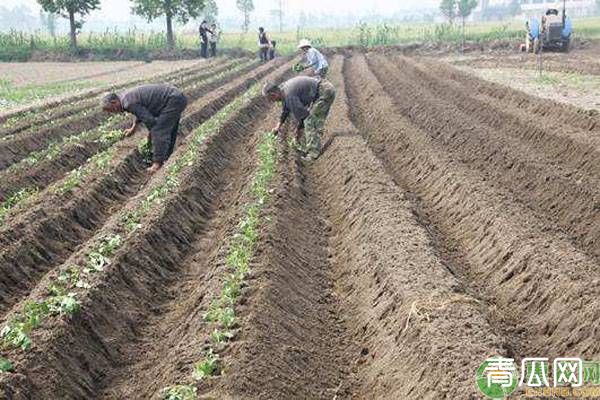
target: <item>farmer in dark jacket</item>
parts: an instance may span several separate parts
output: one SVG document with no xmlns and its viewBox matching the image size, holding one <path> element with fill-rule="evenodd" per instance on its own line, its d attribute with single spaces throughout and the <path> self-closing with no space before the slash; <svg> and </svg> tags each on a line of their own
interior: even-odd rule
<svg viewBox="0 0 600 400">
<path fill-rule="evenodd" d="M 156 172 L 170 156 L 174 150 L 181 116 L 187 105 L 187 98 L 178 88 L 165 84 L 142 85 L 119 94 L 111 93 L 105 96 L 103 100 L 103 109 L 107 112 L 128 112 L 136 116 L 133 126 L 125 131 L 127 136 L 133 134 L 139 124 L 144 123 L 150 132 L 153 151 L 153 165 L 147 170 L 152 173 Z"/>
<path fill-rule="evenodd" d="M 282 101 L 282 111 L 279 122 L 273 130 L 274 135 L 278 133 L 290 114 L 294 116 L 298 123 L 296 134 L 299 139 L 304 132 L 306 155 L 302 158 L 306 161 L 315 161 L 321 154 L 321 136 L 324 130 L 325 123 L 336 94 L 335 88 L 328 80 L 303 76 L 299 76 L 291 79 L 280 85 L 268 82 L 263 89 L 263 95 L 273 102 Z"/>
</svg>

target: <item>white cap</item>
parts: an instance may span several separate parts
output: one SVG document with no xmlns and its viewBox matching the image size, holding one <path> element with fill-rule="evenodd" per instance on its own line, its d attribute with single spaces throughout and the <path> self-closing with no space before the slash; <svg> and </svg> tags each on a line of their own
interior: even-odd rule
<svg viewBox="0 0 600 400">
<path fill-rule="evenodd" d="M 312 47 L 312 46 L 311 42 L 307 39 L 302 39 L 299 44 L 298 46 L 298 50 L 299 49 L 306 47 Z"/>
</svg>

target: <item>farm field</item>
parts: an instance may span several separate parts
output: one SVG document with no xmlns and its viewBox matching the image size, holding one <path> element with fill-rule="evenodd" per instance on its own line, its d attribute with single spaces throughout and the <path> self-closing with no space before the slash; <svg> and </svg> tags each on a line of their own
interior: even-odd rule
<svg viewBox="0 0 600 400">
<path fill-rule="evenodd" d="M 179 69 L 201 64 L 205 61 L 194 60 L 164 61 L 159 60 L 149 63 L 136 61 L 136 62 L 119 61 L 111 62 L 83 62 L 79 63 L 65 62 L 0 63 L 0 119 L 3 114 L 38 105 L 51 98 L 70 97 L 75 91 L 83 93 L 136 79 L 172 72 Z"/>
<path fill-rule="evenodd" d="M 75 95 L 64 102 L 4 116 L 0 124 L 0 395 L 9 399 L 479 399 L 475 371 L 489 356 L 513 357 L 518 364 L 525 356 L 598 358 L 599 261 L 600 115 L 573 105 L 536 96 L 477 76 L 476 70 L 490 65 L 527 70 L 534 57 L 503 63 L 501 55 L 453 57 L 408 56 L 395 49 L 375 50 L 338 49 L 330 53 L 330 77 L 338 92 L 326 126 L 323 155 L 313 163 L 304 163 L 294 149 L 292 125 L 275 138 L 271 133 L 280 109 L 259 95 L 262 83 L 290 78 L 295 59 L 283 58 L 264 64 L 245 58 L 188 64 L 119 82 L 164 81 L 179 85 L 189 98 L 176 151 L 158 174 L 148 176 L 144 129 L 129 138 L 122 135 L 131 118 L 99 114 L 97 93 Z M 575 71 L 570 61 L 549 55 L 554 72 L 595 76 L 592 56 L 586 71 Z"/>
</svg>

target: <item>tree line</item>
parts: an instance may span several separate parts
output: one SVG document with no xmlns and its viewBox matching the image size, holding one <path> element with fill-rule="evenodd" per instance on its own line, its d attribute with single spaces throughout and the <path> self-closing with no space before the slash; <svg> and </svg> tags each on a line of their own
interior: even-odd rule
<svg viewBox="0 0 600 400">
<path fill-rule="evenodd" d="M 215 0 L 131 0 L 133 4 L 131 12 L 150 21 L 160 18 L 164 18 L 166 25 L 167 47 L 175 48 L 175 39 L 173 31 L 173 22 L 177 21 L 184 24 L 193 19 L 199 18 L 202 14 L 215 17 L 218 9 Z M 60 16 L 69 20 L 70 32 L 70 44 L 73 49 L 77 49 L 77 35 L 84 23 L 84 18 L 93 11 L 100 8 L 101 0 L 37 0 L 44 11 L 48 14 L 46 22 L 54 26 L 54 16 Z M 253 0 L 237 0 L 237 5 L 244 16 L 243 30 L 248 31 L 250 23 L 250 15 L 254 8 Z"/>
</svg>

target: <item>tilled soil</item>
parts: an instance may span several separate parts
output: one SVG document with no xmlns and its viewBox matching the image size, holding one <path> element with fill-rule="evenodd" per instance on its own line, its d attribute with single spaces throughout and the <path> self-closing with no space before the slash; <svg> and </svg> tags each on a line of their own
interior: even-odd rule
<svg viewBox="0 0 600 400">
<path fill-rule="evenodd" d="M 200 399 L 480 399 L 474 379 L 477 368 L 490 356 L 514 357 L 518 365 L 523 357 L 565 357 L 598 358 L 599 272 L 598 163 L 600 123 L 596 114 L 530 96 L 477 78 L 437 60 L 346 50 L 331 58 L 330 78 L 338 93 L 325 128 L 323 154 L 316 162 L 306 163 L 288 142 L 294 129 L 291 123 L 279 139 L 277 169 L 249 278 L 236 311 L 235 337 L 219 354 L 219 375 L 194 383 Z M 212 328 L 202 317 L 226 275 L 227 245 L 249 200 L 258 140 L 276 122 L 278 107 L 258 98 L 230 117 L 222 129 L 203 144 L 199 160 L 186 172 L 181 185 L 114 256 L 111 264 L 82 295 L 83 311 L 70 319 L 53 317 L 32 333 L 35 345 L 30 352 L 3 351 L 15 365 L 15 373 L 0 375 L 0 393 L 11 399 L 156 399 L 161 387 L 189 382 L 193 364 L 201 358 Z M 6 258 L 0 293 L 3 319 L 11 316 L 25 301 L 41 297 L 43 289 L 62 266 L 80 263 L 87 251 L 118 224 L 118 210 L 132 208 L 150 189 L 132 139 L 123 141 L 110 169 L 121 182 L 111 187 L 109 177 L 93 177 L 78 203 L 64 206 L 55 220 L 46 215 L 43 199 L 0 233 Z M 183 128 L 188 131 L 236 97 L 254 78 L 280 79 L 289 74 L 290 64 L 266 65 L 200 98 L 189 113 Z M 38 235 L 37 218 L 48 224 Z M 22 236 L 34 244 L 33 250 L 18 239 Z M 174 157 L 180 156 L 186 144 L 184 139 Z"/>
<path fill-rule="evenodd" d="M 93 174 L 81 183 L 73 195 L 64 196 L 45 191 L 20 214 L 16 214 L 0 231 L 0 241 L 3 245 L 0 254 L 0 289 L 0 310 L 11 304 L 22 294 L 28 291 L 49 268 L 65 261 L 79 245 L 89 239 L 104 222 L 128 199 L 134 196 L 148 179 L 142 157 L 138 150 L 137 145 L 140 139 L 136 137 L 130 137 L 117 144 L 108 174 Z M 272 71 L 278 64 L 269 64 L 236 79 L 210 93 L 188 106 L 187 113 L 181 124 L 184 132 L 188 132 L 200 123 L 206 120 L 247 88 L 248 84 Z"/>
</svg>

